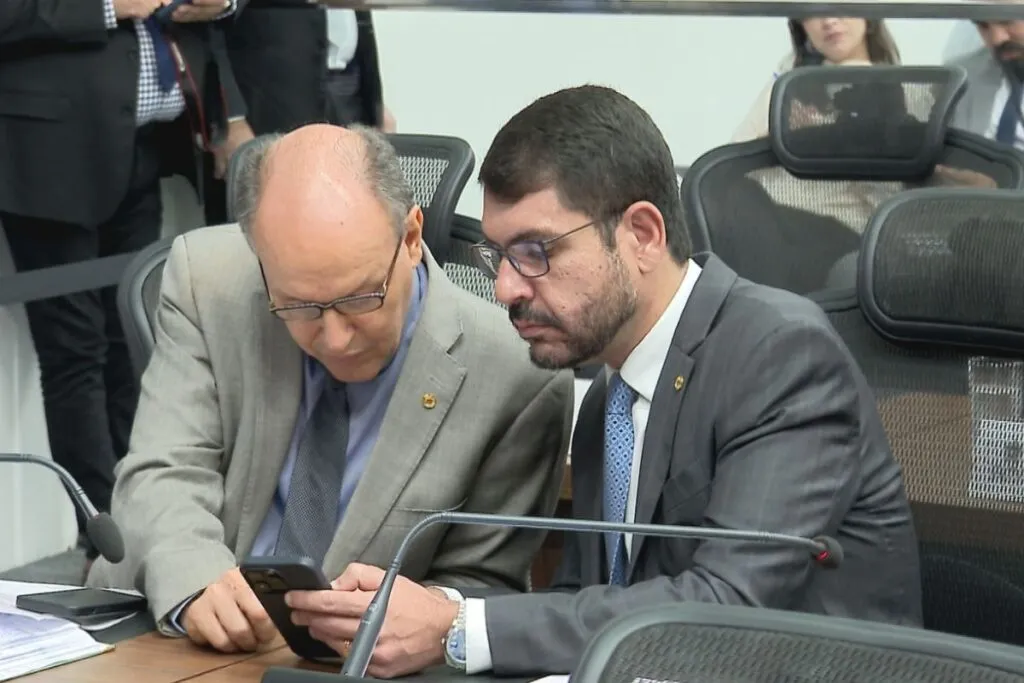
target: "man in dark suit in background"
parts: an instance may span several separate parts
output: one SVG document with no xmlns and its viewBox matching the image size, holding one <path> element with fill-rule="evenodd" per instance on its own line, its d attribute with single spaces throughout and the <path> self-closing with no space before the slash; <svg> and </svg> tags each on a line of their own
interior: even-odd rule
<svg viewBox="0 0 1024 683">
<path fill-rule="evenodd" d="M 368 673 L 374 677 L 395 676 L 444 661 L 457 670 L 513 675 L 572 672 L 588 640 L 604 625 L 627 610 L 690 601 L 785 609 L 910 625 L 922 622 L 916 537 L 899 467 L 890 450 L 873 395 L 861 371 L 820 308 L 798 295 L 745 281 L 712 254 L 692 254 L 669 148 L 651 118 L 631 100 L 608 88 L 584 86 L 543 97 L 512 118 L 497 135 L 481 167 L 484 243 L 478 247 L 481 264 L 497 277 L 495 293 L 541 368 L 570 368 L 595 359 L 609 366 L 594 382 L 581 407 L 572 445 L 573 514 L 577 518 L 766 531 L 809 537 L 830 535 L 841 543 L 846 558 L 837 570 L 819 568 L 809 552 L 782 544 L 654 538 L 610 533 L 566 535 L 563 559 L 551 592 L 457 599 L 445 609 L 425 610 L 428 589 L 399 578 Z M 343 651 L 384 572 L 378 568 L 352 564 L 329 592 L 289 594 L 294 621 Z"/>
<path fill-rule="evenodd" d="M 250 0 L 243 11 L 225 25 L 225 35 L 232 68 L 247 106 L 247 117 L 231 121 L 226 143 L 215 152 L 214 181 L 207 186 L 205 217 L 208 225 L 226 222 L 226 196 L 223 178 L 231 156 L 236 149 L 254 136 L 275 132 L 285 133 L 310 123 L 323 122 L 344 126 L 358 123 L 394 133 L 394 121 L 383 103 L 382 86 L 373 23 L 369 12 L 323 7 L 307 0 Z"/>
<path fill-rule="evenodd" d="M 139 250 L 159 237 L 162 217 L 160 177 L 176 171 L 195 176 L 196 160 L 205 152 L 193 142 L 201 137 L 207 150 L 216 144 L 226 128 L 228 115 L 244 113 L 242 100 L 230 72 L 222 37 L 211 22 L 234 10 L 234 0 L 193 0 L 191 5 L 180 7 L 163 23 L 153 14 L 169 0 L 3 0 L 0 4 L 0 141 L 0 219 L 17 271 L 22 272 Z M 109 510 L 115 462 L 124 455 L 138 393 L 115 304 L 115 287 L 27 303 L 26 310 L 39 361 L 52 457 L 72 473 L 99 509 Z"/>
</svg>

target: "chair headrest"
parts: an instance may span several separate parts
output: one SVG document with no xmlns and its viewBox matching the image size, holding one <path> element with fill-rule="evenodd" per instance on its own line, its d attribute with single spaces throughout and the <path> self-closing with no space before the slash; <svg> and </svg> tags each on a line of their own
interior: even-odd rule
<svg viewBox="0 0 1024 683">
<path fill-rule="evenodd" d="M 782 75 L 773 86 L 769 114 L 769 130 L 773 149 L 782 166 L 797 177 L 810 178 L 901 180 L 921 179 L 930 174 L 943 149 L 947 127 L 955 105 L 966 89 L 966 72 L 959 66 L 809 66 L 797 68 Z"/>
<path fill-rule="evenodd" d="M 1024 346 L 1024 194 L 1009 190 L 928 188 L 903 192 L 881 205 L 865 231 L 858 267 L 858 300 L 866 318 L 881 335 L 892 341 L 961 347 L 981 353 L 1021 355 Z"/>
</svg>

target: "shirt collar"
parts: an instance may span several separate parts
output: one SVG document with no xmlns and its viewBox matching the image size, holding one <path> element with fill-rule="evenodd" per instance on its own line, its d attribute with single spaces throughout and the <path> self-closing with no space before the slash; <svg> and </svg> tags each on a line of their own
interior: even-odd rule
<svg viewBox="0 0 1024 683">
<path fill-rule="evenodd" d="M 691 259 L 687 261 L 686 272 L 675 294 L 669 304 L 656 323 L 629 355 L 619 371 L 623 381 L 649 403 L 653 401 L 654 393 L 680 318 L 702 270 L 696 262 Z"/>
</svg>

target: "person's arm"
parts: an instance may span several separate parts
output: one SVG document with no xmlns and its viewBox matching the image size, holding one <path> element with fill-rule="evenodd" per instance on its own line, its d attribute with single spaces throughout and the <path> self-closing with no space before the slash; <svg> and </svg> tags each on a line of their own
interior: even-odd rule
<svg viewBox="0 0 1024 683">
<path fill-rule="evenodd" d="M 108 16 L 114 16 L 114 3 L 110 0 L 1 0 L 0 5 L 0 45 L 7 45 L 25 41 L 38 40 L 65 42 L 106 42 L 108 30 L 116 27 L 116 19 L 111 27 Z"/>
<path fill-rule="evenodd" d="M 128 454 L 118 465 L 111 510 L 124 535 L 128 552 L 116 572 L 131 577 L 146 596 L 155 619 L 160 623 L 187 598 L 197 594 L 237 564 L 225 542 L 223 526 L 219 516 L 224 499 L 224 446 L 217 391 L 192 291 L 187 236 L 175 240 L 163 272 L 153 354 L 142 379 L 142 386 Z"/>
<path fill-rule="evenodd" d="M 862 442 L 859 397 L 849 358 L 838 339 L 823 326 L 787 324 L 764 337 L 744 358 L 735 376 L 722 379 L 726 387 L 714 427 L 721 444 L 704 525 L 728 529 L 763 530 L 809 537 L 835 533 L 836 523 L 855 495 Z M 488 641 L 502 645 L 491 652 L 494 672 L 499 675 L 523 675 L 534 672 L 567 673 L 574 669 L 587 641 L 607 622 L 625 611 L 680 601 L 691 601 L 785 608 L 806 585 L 814 568 L 807 552 L 777 545 L 708 540 L 700 543 L 693 556 L 692 568 L 678 575 L 660 577 L 624 588 L 604 585 L 586 587 L 575 594 L 551 593 L 489 598 L 485 603 Z"/>
<path fill-rule="evenodd" d="M 573 408 L 573 378 L 570 372 L 559 372 L 545 383 L 496 442 L 481 465 L 462 511 L 511 515 L 549 516 L 553 513 L 559 496 L 571 431 Z M 543 532 L 471 525 L 452 525 L 446 533 L 436 553 L 424 583 L 457 588 L 470 595 L 481 593 L 469 589 L 500 589 L 523 592 L 531 564 L 545 537 Z"/>
</svg>

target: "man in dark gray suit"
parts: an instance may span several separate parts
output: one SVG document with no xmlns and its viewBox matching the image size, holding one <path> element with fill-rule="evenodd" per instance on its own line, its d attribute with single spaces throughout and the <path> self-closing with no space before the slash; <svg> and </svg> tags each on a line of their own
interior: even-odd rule
<svg viewBox="0 0 1024 683">
<path fill-rule="evenodd" d="M 449 608 L 429 610 L 428 590 L 402 579 L 397 583 L 369 673 L 377 677 L 398 675 L 442 661 L 469 674 L 490 669 L 501 675 L 571 672 L 594 631 L 626 610 L 684 601 L 761 606 L 911 625 L 922 622 L 917 543 L 899 466 L 891 453 L 871 390 L 848 350 L 819 308 L 803 297 L 743 280 L 713 254 L 692 255 L 669 149 L 651 118 L 632 101 L 610 89 L 586 85 L 543 97 L 512 118 L 499 132 L 482 165 L 484 243 L 477 247 L 483 265 L 496 276 L 496 292 L 539 367 L 566 368 L 597 359 L 609 367 L 593 384 L 582 405 L 572 446 L 574 515 L 579 518 L 768 531 L 810 537 L 829 534 L 843 545 L 846 561 L 834 571 L 820 569 L 806 551 L 775 544 L 665 539 L 615 534 L 569 536 L 553 590 L 533 594 L 454 598 Z M 378 568 L 351 565 L 329 594 L 292 596 L 298 622 L 310 624 L 316 636 L 344 645 L 382 574 Z"/>
</svg>

